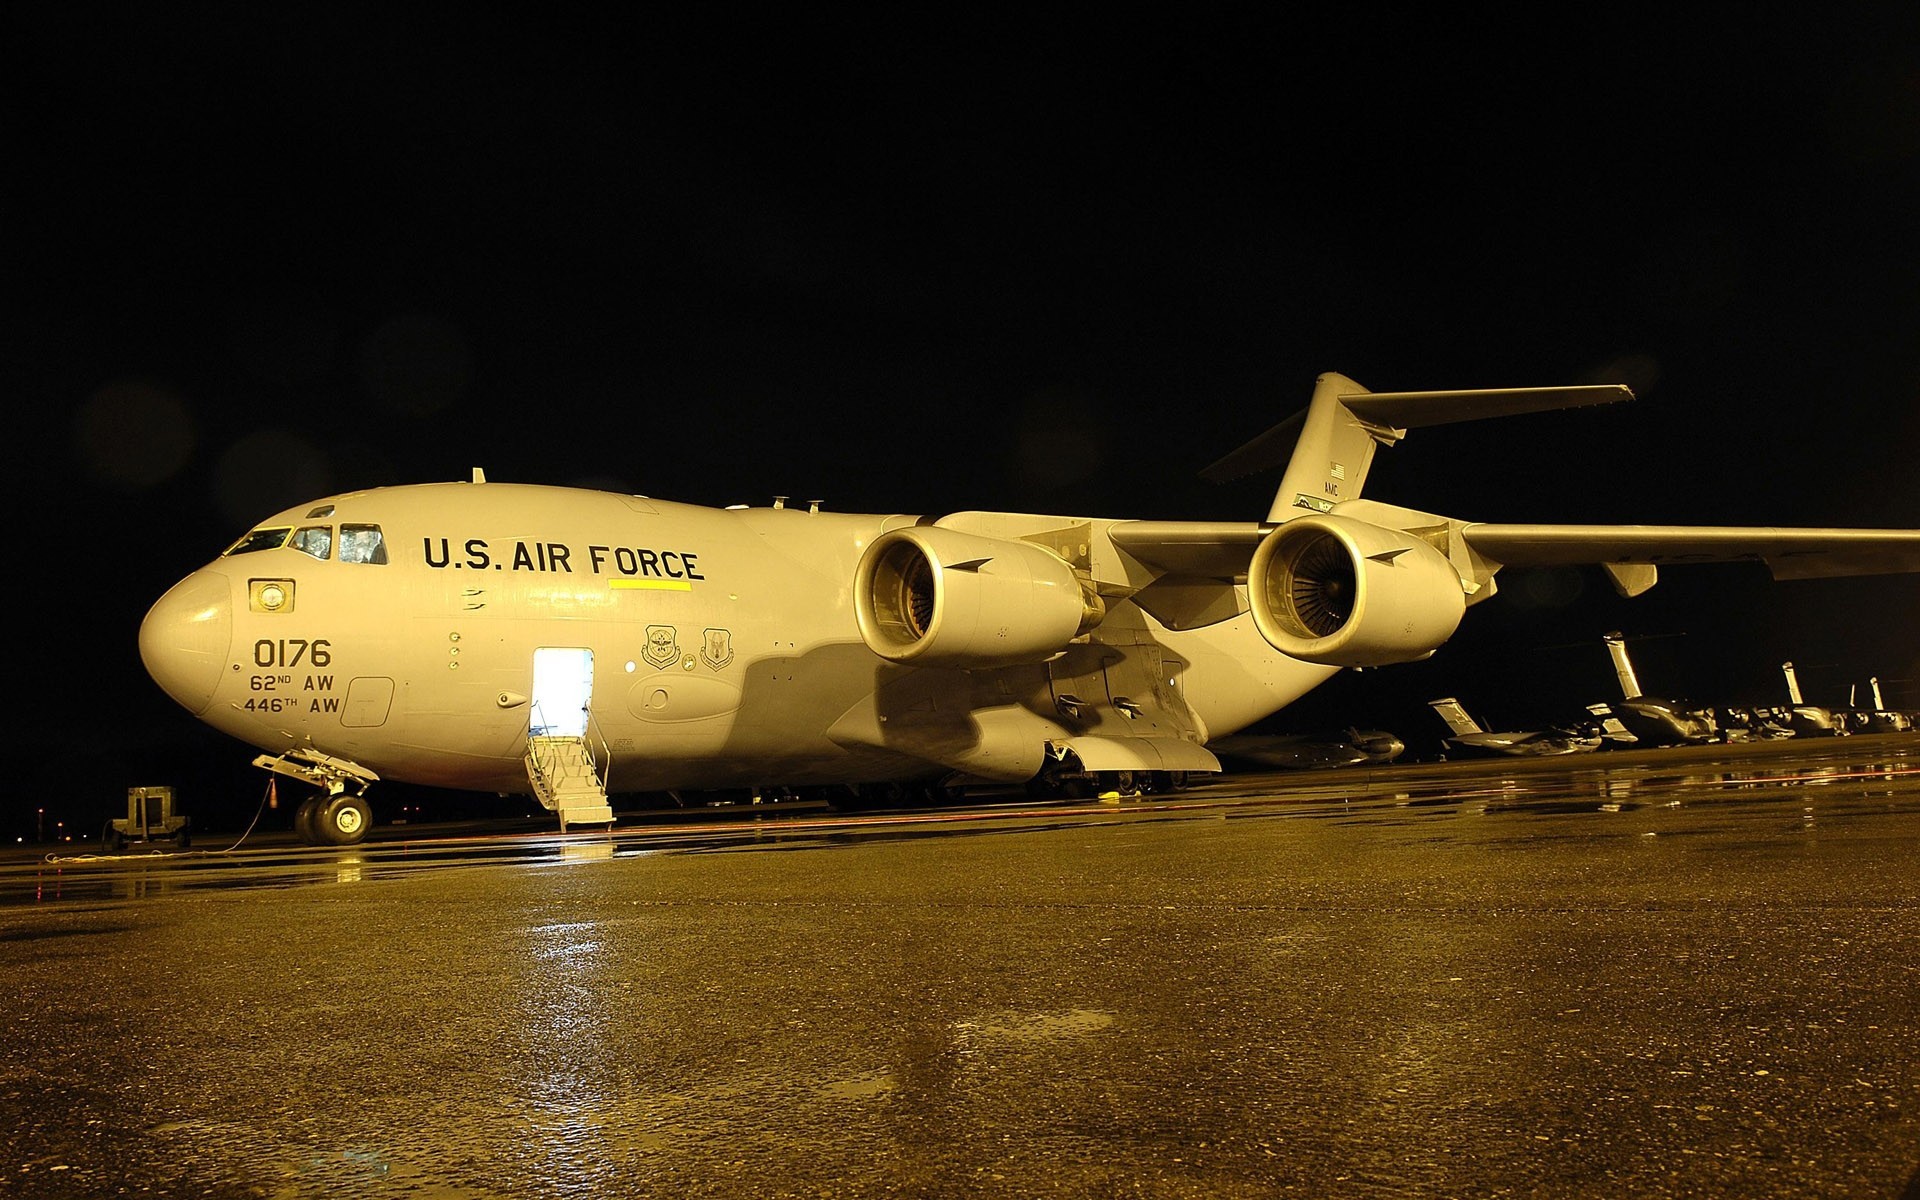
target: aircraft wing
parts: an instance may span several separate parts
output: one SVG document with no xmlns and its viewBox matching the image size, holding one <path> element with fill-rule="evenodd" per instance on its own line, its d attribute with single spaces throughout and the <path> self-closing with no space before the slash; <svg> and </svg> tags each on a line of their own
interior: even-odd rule
<svg viewBox="0 0 1920 1200">
<path fill-rule="evenodd" d="M 1478 555 L 1504 567 L 1629 564 L 1663 565 L 1749 561 L 1764 563 L 1777 580 L 1920 572 L 1920 530 L 1824 528 L 1467 523 L 1459 527 L 1461 536 Z M 1141 562 L 1170 574 L 1228 579 L 1244 576 L 1253 550 L 1272 527 L 1256 522 L 1133 521 L 1115 523 L 1109 530 L 1113 543 Z"/>
<path fill-rule="evenodd" d="M 1461 528 L 1461 536 L 1476 553 L 1503 566 L 1545 566 L 1595 564 L 1639 564 L 1660 565 L 1751 561 L 1764 562 L 1777 580 L 1920 572 L 1920 530 L 1884 530 L 1877 529 L 1471 523 Z"/>
<path fill-rule="evenodd" d="M 1169 574 L 1205 578 L 1233 579 L 1244 576 L 1254 549 L 1272 527 L 1256 522 L 1202 522 L 1134 520 L 1116 523 L 1109 528 L 1110 541 L 1135 559 Z"/>
</svg>

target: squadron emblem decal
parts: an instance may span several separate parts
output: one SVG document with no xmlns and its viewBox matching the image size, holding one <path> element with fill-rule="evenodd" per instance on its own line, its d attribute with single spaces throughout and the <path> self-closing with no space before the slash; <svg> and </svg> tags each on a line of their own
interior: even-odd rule
<svg viewBox="0 0 1920 1200">
<path fill-rule="evenodd" d="M 701 658 L 709 667 L 717 671 L 728 665 L 734 657 L 730 630 L 721 628 L 709 628 L 704 631 Z"/>
<path fill-rule="evenodd" d="M 642 655 L 648 663 L 659 669 L 671 666 L 679 657 L 676 627 L 669 625 L 649 625 L 646 630 L 646 644 Z"/>
</svg>

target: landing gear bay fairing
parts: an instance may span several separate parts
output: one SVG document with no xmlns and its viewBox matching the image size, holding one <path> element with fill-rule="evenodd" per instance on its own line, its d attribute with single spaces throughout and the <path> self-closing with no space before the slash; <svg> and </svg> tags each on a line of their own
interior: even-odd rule
<svg viewBox="0 0 1920 1200">
<path fill-rule="evenodd" d="M 1419 426 L 1629 400 L 1625 386 L 1372 394 L 1339 374 L 1325 374 L 1306 409 L 1207 470 L 1217 480 L 1286 464 L 1264 520 L 1180 522 L 970 511 L 939 517 L 841 514 L 785 508 L 715 509 L 597 491 L 484 481 L 387 487 L 323 498 L 273 516 L 165 594 L 142 622 L 140 652 L 155 682 L 199 719 L 263 751 L 256 764 L 313 785 L 295 826 L 311 842 L 360 840 L 374 818 L 364 793 L 380 780 L 535 796 L 567 826 L 611 822 L 610 793 L 819 786 L 878 799 L 907 788 L 1022 783 L 1068 791 L 1165 787 L 1220 766 L 1207 744 L 1280 710 L 1342 669 L 1419 661 L 1445 643 L 1503 566 L 1601 564 L 1624 595 L 1646 590 L 1662 562 L 1765 561 L 1777 578 L 1920 571 L 1920 531 L 1474 523 L 1361 498 L 1374 453 Z"/>
</svg>

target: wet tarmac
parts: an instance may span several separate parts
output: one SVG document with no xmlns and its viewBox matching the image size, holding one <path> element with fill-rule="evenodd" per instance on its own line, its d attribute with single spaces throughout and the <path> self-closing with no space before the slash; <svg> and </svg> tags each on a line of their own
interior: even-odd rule
<svg viewBox="0 0 1920 1200">
<path fill-rule="evenodd" d="M 395 830 L 347 851 L 248 843 L 233 852 L 0 861 L 0 1196 L 1008 1196 L 1136 1197 L 1687 1196 L 1920 1197 L 1920 740 L 1908 736 L 1676 753 L 1243 777 L 1125 805 L 1000 803 L 934 814 L 732 813 L 628 817 L 611 836 Z"/>
</svg>

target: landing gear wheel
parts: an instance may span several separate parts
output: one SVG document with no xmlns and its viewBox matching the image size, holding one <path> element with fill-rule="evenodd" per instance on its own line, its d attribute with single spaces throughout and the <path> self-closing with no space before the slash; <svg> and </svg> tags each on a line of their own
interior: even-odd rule
<svg viewBox="0 0 1920 1200">
<path fill-rule="evenodd" d="M 1061 779 L 1059 786 L 1059 795 L 1067 799 L 1082 800 L 1092 798 L 1096 791 L 1096 782 L 1091 777 L 1081 774 Z"/>
<path fill-rule="evenodd" d="M 324 799 L 320 796 L 312 796 L 301 802 L 296 810 L 293 824 L 297 839 L 302 843 L 308 845 L 323 844 L 316 818 Z"/>
<path fill-rule="evenodd" d="M 372 824 L 371 807 L 364 798 L 355 794 L 343 793 L 327 799 L 316 815 L 315 826 L 320 839 L 329 845 L 351 845 L 362 841 Z"/>
</svg>

